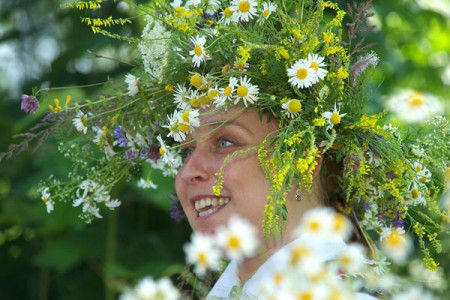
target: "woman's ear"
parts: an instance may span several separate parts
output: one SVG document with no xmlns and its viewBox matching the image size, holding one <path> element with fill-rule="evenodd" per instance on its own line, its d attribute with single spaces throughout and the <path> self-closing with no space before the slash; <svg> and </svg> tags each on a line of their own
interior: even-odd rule
<svg viewBox="0 0 450 300">
<path fill-rule="evenodd" d="M 315 177 L 319 174 L 322 167 L 323 159 L 323 155 L 321 155 L 316 158 L 316 160 L 317 164 L 314 170 L 313 174 L 313 178 L 317 178 Z"/>
</svg>

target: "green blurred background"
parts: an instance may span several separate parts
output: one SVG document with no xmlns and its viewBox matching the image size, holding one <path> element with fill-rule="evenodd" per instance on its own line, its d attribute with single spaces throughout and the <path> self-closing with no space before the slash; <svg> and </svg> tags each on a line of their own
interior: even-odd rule
<svg viewBox="0 0 450 300">
<path fill-rule="evenodd" d="M 184 260 L 182 245 L 189 239 L 190 230 L 186 221 L 178 223 L 169 218 L 170 197 L 173 187 L 169 181 L 162 183 L 158 191 L 138 189 L 134 183 L 123 182 L 114 192 L 113 197 L 122 200 L 122 206 L 114 212 L 102 211 L 104 218 L 88 225 L 78 218 L 78 209 L 57 202 L 54 213 L 48 214 L 39 196 L 33 192 L 37 183 L 51 174 L 64 176 L 71 164 L 58 152 L 56 144 L 52 140 L 35 152 L 29 150 L 7 161 L 0 162 L 0 299 L 115 299 L 121 286 L 146 275 L 159 276 L 170 275 L 177 266 L 182 267 Z M 132 69 L 131 65 L 138 62 L 138 52 L 126 43 L 93 34 L 79 19 L 88 12 L 61 9 L 61 2 L 54 0 L 0 0 L 0 152 L 6 151 L 9 144 L 17 141 L 11 136 L 28 130 L 42 115 L 27 115 L 20 110 L 20 95 L 30 94 L 33 87 L 75 86 L 102 82 L 110 78 L 122 79 Z M 381 57 L 370 110 L 379 111 L 383 109 L 383 98 L 398 88 L 412 88 L 433 93 L 443 101 L 448 112 L 450 100 L 450 0 L 394 0 L 390 1 L 374 1 L 375 16 L 369 21 L 377 28 L 366 37 L 368 41 L 377 43 L 373 50 Z M 108 1 L 94 14 L 99 17 L 126 17 L 135 15 L 133 7 L 121 1 Z M 51 94 L 51 98 L 58 98 L 63 102 L 67 94 L 81 98 L 88 98 L 96 92 L 95 88 L 83 89 L 72 88 Z M 136 19 L 135 23 L 117 29 L 117 33 L 139 36 L 143 26 L 142 19 Z M 440 258 L 441 265 L 449 265 L 448 253 Z M 113 60 L 94 56 L 113 57 Z M 347 1 L 341 1 L 342 8 Z M 444 241 L 447 248 L 450 241 Z"/>
</svg>

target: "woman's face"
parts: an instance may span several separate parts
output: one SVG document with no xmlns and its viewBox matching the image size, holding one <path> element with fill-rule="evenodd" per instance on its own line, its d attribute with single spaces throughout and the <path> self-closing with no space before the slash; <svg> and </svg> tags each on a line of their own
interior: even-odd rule
<svg viewBox="0 0 450 300">
<path fill-rule="evenodd" d="M 226 225 L 232 215 L 237 214 L 247 219 L 259 229 L 264 216 L 264 210 L 270 186 L 265 177 L 258 161 L 257 148 L 247 153 L 238 155 L 225 165 L 223 179 L 223 187 L 219 196 L 215 196 L 212 189 L 215 184 L 216 178 L 215 174 L 219 172 L 225 158 L 236 151 L 243 150 L 259 145 L 277 129 L 277 121 L 273 120 L 269 122 L 264 118 L 260 120 L 256 111 L 248 110 L 242 113 L 240 107 L 234 107 L 225 112 L 220 110 L 209 113 L 200 118 L 202 125 L 189 135 L 183 147 L 186 154 L 184 163 L 177 175 L 175 184 L 177 193 L 191 226 L 196 231 L 212 234 L 219 225 Z M 230 120 L 223 124 L 219 121 Z"/>
</svg>

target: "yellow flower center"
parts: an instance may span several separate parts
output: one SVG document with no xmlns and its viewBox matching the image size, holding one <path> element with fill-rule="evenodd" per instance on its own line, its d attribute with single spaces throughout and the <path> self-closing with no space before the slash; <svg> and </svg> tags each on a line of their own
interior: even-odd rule
<svg viewBox="0 0 450 300">
<path fill-rule="evenodd" d="M 413 189 L 411 192 L 411 197 L 412 195 L 413 199 L 417 199 L 420 195 L 420 193 L 417 189 Z"/>
<path fill-rule="evenodd" d="M 308 248 L 300 246 L 301 247 L 296 247 L 291 253 L 290 261 L 290 265 L 293 266 L 297 265 L 302 259 L 308 255 L 309 255 L 310 251 Z"/>
<path fill-rule="evenodd" d="M 302 79 L 300 80 L 304 80 L 307 77 L 308 73 L 307 69 L 303 68 L 299 68 L 297 71 L 297 78 Z"/>
<path fill-rule="evenodd" d="M 163 156 L 164 156 L 166 152 L 164 150 L 161 146 L 159 149 L 159 152 L 162 157 Z"/>
<path fill-rule="evenodd" d="M 209 101 L 213 101 L 215 98 L 219 93 L 217 90 L 210 90 L 208 93 L 208 98 L 211 100 Z"/>
<path fill-rule="evenodd" d="M 418 172 L 422 171 L 422 166 L 421 165 L 417 165 L 416 168 L 416 172 Z"/>
<path fill-rule="evenodd" d="M 200 100 L 198 98 L 194 97 L 190 100 L 191 107 L 192 106 L 194 108 L 198 108 L 201 104 Z"/>
<path fill-rule="evenodd" d="M 188 124 L 182 123 L 178 123 L 178 127 L 181 132 L 186 132 L 190 129 L 190 125 Z"/>
<path fill-rule="evenodd" d="M 341 120 L 341 115 L 340 117 L 339 113 L 333 113 L 330 118 L 330 123 L 334 125 L 339 124 Z"/>
<path fill-rule="evenodd" d="M 298 299 L 301 300 L 309 300 L 313 299 L 313 297 L 311 293 L 309 292 L 304 292 L 300 294 L 299 293 Z"/>
<path fill-rule="evenodd" d="M 313 221 L 309 224 L 309 229 L 310 227 L 311 231 L 318 231 L 320 227 L 320 226 L 319 222 L 315 221 Z"/>
<path fill-rule="evenodd" d="M 265 19 L 266 18 L 269 16 L 270 12 L 270 10 L 267 10 L 267 9 L 263 11 L 262 15 Z"/>
<path fill-rule="evenodd" d="M 201 87 L 203 80 L 202 76 L 198 73 L 195 73 L 195 74 L 191 76 L 190 82 L 192 86 L 196 87 L 198 90 Z"/>
<path fill-rule="evenodd" d="M 48 197 L 45 197 L 42 199 L 44 203 L 47 203 L 48 199 Z"/>
<path fill-rule="evenodd" d="M 318 70 L 318 64 L 317 63 L 313 61 L 312 63 L 311 61 L 310 68 L 314 68 L 317 72 Z"/>
<path fill-rule="evenodd" d="M 417 95 L 409 99 L 409 104 L 413 107 L 419 107 L 423 105 L 425 101 L 423 97 L 421 95 Z"/>
<path fill-rule="evenodd" d="M 199 103 L 202 105 L 208 105 L 211 101 L 211 99 L 206 95 L 202 96 L 199 99 Z"/>
<path fill-rule="evenodd" d="M 198 254 L 197 260 L 199 264 L 200 265 L 205 267 L 206 265 L 207 267 L 207 261 L 208 263 L 207 256 L 204 252 L 202 252 Z"/>
<path fill-rule="evenodd" d="M 187 110 L 186 112 L 185 110 L 182 114 L 182 118 L 184 122 L 189 122 L 189 111 Z"/>
<path fill-rule="evenodd" d="M 230 249 L 238 249 L 240 247 L 240 243 L 239 239 L 235 236 L 231 236 L 228 241 L 228 245 Z"/>
<path fill-rule="evenodd" d="M 427 177 L 421 177 L 419 180 L 419 182 L 424 183 L 425 183 L 429 180 L 428 179 Z"/>
<path fill-rule="evenodd" d="M 289 112 L 293 113 L 297 113 L 301 110 L 302 106 L 300 101 L 298 100 L 291 100 L 288 105 L 288 108 Z"/>
<path fill-rule="evenodd" d="M 403 243 L 401 235 L 396 231 L 392 231 L 392 232 L 387 238 L 387 243 L 392 247 L 398 247 Z"/>
<path fill-rule="evenodd" d="M 274 276 L 274 281 L 276 285 L 280 285 L 283 281 L 285 276 L 284 275 L 284 274 L 277 272 Z"/>
<path fill-rule="evenodd" d="M 246 86 L 242 85 L 240 85 L 237 89 L 237 95 L 242 98 L 246 97 L 248 94 L 248 88 Z"/>
<path fill-rule="evenodd" d="M 345 227 L 346 223 L 347 225 L 347 220 L 345 216 L 341 214 L 336 214 L 333 220 L 333 227 L 336 232 L 342 232 Z"/>
<path fill-rule="evenodd" d="M 226 9 L 225 7 L 224 13 L 223 11 L 225 17 L 227 18 L 231 18 L 233 14 L 233 10 L 232 12 L 228 6 Z"/>
<path fill-rule="evenodd" d="M 249 11 L 250 9 L 250 3 L 247 1 L 241 1 L 238 6 L 239 11 L 245 13 Z"/>
<path fill-rule="evenodd" d="M 194 48 L 194 52 L 196 56 L 201 56 L 203 52 L 202 49 L 203 48 L 199 45 L 195 45 Z"/>
<path fill-rule="evenodd" d="M 224 90 L 224 92 L 223 92 L 226 97 L 229 97 L 230 96 L 232 92 L 232 88 L 231 86 L 227 86 Z"/>
</svg>

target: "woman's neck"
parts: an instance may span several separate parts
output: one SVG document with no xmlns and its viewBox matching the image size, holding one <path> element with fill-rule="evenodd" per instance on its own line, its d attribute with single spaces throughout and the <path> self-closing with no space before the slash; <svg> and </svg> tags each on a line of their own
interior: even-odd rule
<svg viewBox="0 0 450 300">
<path fill-rule="evenodd" d="M 286 239 L 284 235 L 282 238 L 276 240 L 266 241 L 263 246 L 259 250 L 257 255 L 246 259 L 239 264 L 238 265 L 238 276 L 242 285 L 252 277 L 259 268 L 261 266 L 267 261 L 267 259 L 279 249 L 291 241 Z"/>
</svg>

